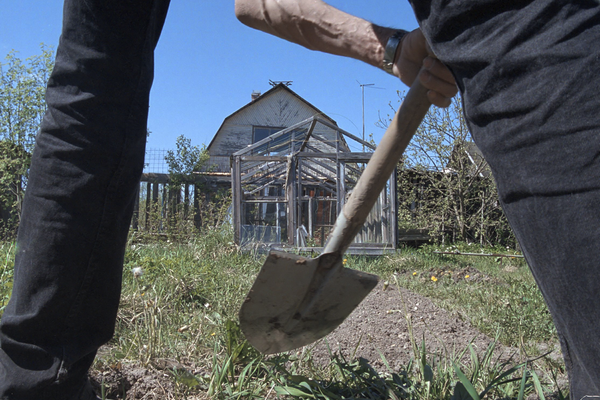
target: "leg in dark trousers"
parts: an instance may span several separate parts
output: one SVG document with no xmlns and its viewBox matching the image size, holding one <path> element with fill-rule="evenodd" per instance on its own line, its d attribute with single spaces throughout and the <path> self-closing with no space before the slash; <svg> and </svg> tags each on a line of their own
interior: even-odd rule
<svg viewBox="0 0 600 400">
<path fill-rule="evenodd" d="M 149 95 L 153 77 L 153 55 L 168 8 L 169 0 L 65 0 L 62 36 L 57 51 L 55 67 L 48 84 L 46 98 L 48 107 L 35 147 L 18 236 L 13 293 L 0 323 L 0 398 L 14 400 L 78 400 L 97 349 L 112 337 L 120 294 L 124 249 L 144 158 Z"/>
<path fill-rule="evenodd" d="M 600 6 L 597 1 L 579 2 L 555 0 L 536 0 L 517 2 L 457 0 L 451 1 L 412 1 L 424 33 L 436 55 L 452 70 L 461 89 L 465 115 L 474 139 L 493 171 L 501 202 L 547 304 L 557 329 L 570 382 L 570 399 L 600 398 L 600 267 L 600 96 Z"/>
</svg>

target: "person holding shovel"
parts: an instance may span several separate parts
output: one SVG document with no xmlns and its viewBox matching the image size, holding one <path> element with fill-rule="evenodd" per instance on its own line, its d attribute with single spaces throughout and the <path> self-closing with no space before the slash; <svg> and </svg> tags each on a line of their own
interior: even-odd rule
<svg viewBox="0 0 600 400">
<path fill-rule="evenodd" d="M 590 0 L 572 4 L 555 0 L 519 2 L 426 0 L 413 4 L 422 29 L 407 33 L 377 26 L 341 12 L 318 0 L 237 0 L 236 13 L 243 22 L 312 49 L 352 57 L 392 72 L 408 85 L 418 78 L 428 90 L 428 99 L 437 106 L 447 106 L 456 91 L 454 77 L 464 97 L 466 115 L 474 137 L 494 171 L 503 205 L 554 316 L 571 381 L 571 396 L 575 399 L 598 396 L 600 361 L 595 325 L 599 319 L 597 260 L 599 242 L 597 121 L 598 3 Z M 170 1 L 65 0 L 63 30 L 46 96 L 48 107 L 35 147 L 19 231 L 12 296 L 0 323 L 0 400 L 97 400 L 86 376 L 98 348 L 112 337 L 119 298 L 124 249 L 143 161 L 149 93 L 153 76 L 153 57 Z"/>
<path fill-rule="evenodd" d="M 125 245 L 144 161 L 149 95 L 153 77 L 154 51 L 166 17 L 169 0 L 64 0 L 63 27 L 54 67 L 46 92 L 47 110 L 35 146 L 18 234 L 12 295 L 0 322 L 0 400 L 98 400 L 86 376 L 99 347 L 110 339 L 113 334 L 119 301 Z M 444 105 L 452 84 L 436 88 L 443 79 L 432 79 L 428 85 L 433 103 Z M 447 79 L 447 73 L 438 64 L 430 70 L 433 78 L 440 69 Z"/>
<path fill-rule="evenodd" d="M 556 326 L 569 379 L 571 399 L 600 398 L 600 273 L 600 112 L 600 5 L 597 1 L 533 0 L 522 2 L 455 0 L 411 0 L 420 28 L 411 32 L 381 27 L 338 10 L 319 0 L 236 0 L 236 16 L 245 24 L 310 49 L 358 59 L 395 75 L 409 86 L 417 79 L 428 89 L 427 97 L 432 104 L 443 107 L 448 105 L 458 88 L 461 92 L 465 117 L 475 142 L 484 155 L 493 172 L 502 206 L 543 295 Z"/>
</svg>

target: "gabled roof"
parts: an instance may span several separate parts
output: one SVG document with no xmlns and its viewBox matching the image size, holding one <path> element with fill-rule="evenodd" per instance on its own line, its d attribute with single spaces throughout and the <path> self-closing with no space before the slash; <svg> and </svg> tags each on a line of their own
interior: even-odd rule
<svg viewBox="0 0 600 400">
<path fill-rule="evenodd" d="M 473 142 L 467 142 L 464 150 L 475 168 L 480 177 L 488 178 L 492 176 L 491 170 L 484 157 L 477 145 Z"/>
<path fill-rule="evenodd" d="M 280 90 L 284 90 L 301 101 L 311 108 L 317 111 L 318 115 L 328 121 L 333 125 L 337 126 L 336 121 L 329 117 L 316 107 L 307 101 L 292 90 L 287 86 L 282 83 L 279 83 L 271 88 L 271 89 L 264 93 L 254 100 L 248 103 L 233 113 L 226 117 L 221 125 L 213 137 L 206 150 L 209 150 L 219 133 L 227 121 L 248 108 L 254 106 L 259 102 L 263 100 L 276 91 Z"/>
<path fill-rule="evenodd" d="M 450 160 L 447 167 L 447 171 L 455 171 L 453 166 L 455 163 L 456 157 L 458 157 L 457 152 L 461 151 L 465 153 L 471 165 L 471 169 L 470 173 L 475 174 L 482 178 L 488 178 L 492 176 L 491 170 L 480 150 L 475 143 L 471 141 L 468 141 L 459 146 L 453 148 Z"/>
</svg>

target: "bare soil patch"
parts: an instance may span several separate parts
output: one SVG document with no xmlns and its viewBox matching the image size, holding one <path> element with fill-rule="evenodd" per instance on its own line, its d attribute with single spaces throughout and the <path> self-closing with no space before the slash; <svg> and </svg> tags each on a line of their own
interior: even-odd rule
<svg viewBox="0 0 600 400">
<path fill-rule="evenodd" d="M 315 346 L 313 356 L 318 360 L 329 359 L 327 344 L 332 351 L 337 351 L 349 360 L 352 356 L 365 358 L 375 370 L 382 372 L 387 369 L 382 357 L 386 359 L 392 370 L 397 371 L 405 367 L 414 355 L 412 339 L 420 347 L 424 338 L 429 361 L 437 355 L 452 359 L 463 351 L 471 342 L 477 352 L 484 352 L 492 341 L 457 315 L 452 314 L 434 304 L 431 299 L 392 285 L 386 286 L 380 283 L 349 317 L 343 324 Z M 495 354 L 505 360 L 517 351 L 497 344 Z M 409 321 L 412 328 L 412 336 L 409 328 Z"/>
</svg>

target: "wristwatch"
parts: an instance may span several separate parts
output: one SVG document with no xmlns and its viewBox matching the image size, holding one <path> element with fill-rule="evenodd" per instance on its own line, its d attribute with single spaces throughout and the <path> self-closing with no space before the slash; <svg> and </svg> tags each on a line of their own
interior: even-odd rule
<svg viewBox="0 0 600 400">
<path fill-rule="evenodd" d="M 403 30 L 397 30 L 388 40 L 385 48 L 383 62 L 383 70 L 393 75 L 393 66 L 397 51 L 402 39 L 408 32 Z"/>
</svg>

